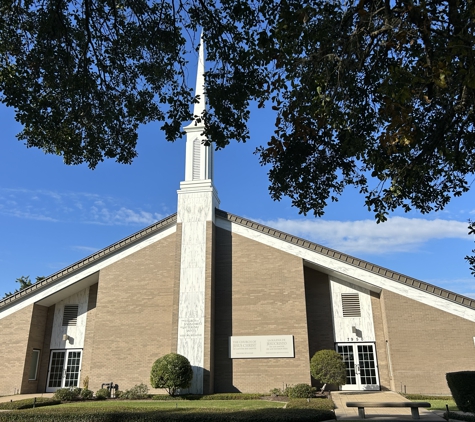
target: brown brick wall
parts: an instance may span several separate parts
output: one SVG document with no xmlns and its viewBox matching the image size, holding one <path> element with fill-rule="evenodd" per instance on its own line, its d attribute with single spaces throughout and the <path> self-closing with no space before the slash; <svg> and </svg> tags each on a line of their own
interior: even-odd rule
<svg viewBox="0 0 475 422">
<path fill-rule="evenodd" d="M 150 371 L 154 360 L 172 351 L 171 333 L 175 260 L 175 235 L 173 234 L 101 270 L 99 277 L 93 339 L 93 352 L 91 357 L 89 373 L 90 383 L 90 389 L 95 390 L 99 389 L 102 383 L 111 381 L 118 384 L 121 390 L 130 388 L 137 384 L 144 383 L 150 386 Z"/>
<path fill-rule="evenodd" d="M 182 233 L 182 224 L 178 223 L 176 227 L 176 233 L 174 266 L 173 303 L 172 313 L 171 336 L 171 352 L 177 353 L 178 333 L 179 304 L 180 286 L 181 257 Z"/>
<path fill-rule="evenodd" d="M 214 274 L 215 232 L 215 228 L 212 222 L 207 222 L 206 229 L 206 251 L 205 288 L 205 307 L 204 348 L 204 362 L 203 385 L 203 394 L 214 393 L 214 317 L 214 285 L 215 281 Z"/>
<path fill-rule="evenodd" d="M 322 273 L 310 268 L 304 267 L 306 303 L 309 343 L 309 353 L 311 358 L 317 351 L 324 349 L 334 349 L 334 340 L 331 299 L 330 286 L 328 275 Z"/>
<path fill-rule="evenodd" d="M 387 351 L 385 327 L 383 315 L 381 307 L 382 302 L 378 293 L 371 292 L 371 303 L 373 318 L 373 323 L 375 334 L 376 357 L 377 359 L 379 379 L 381 390 L 390 390 L 392 389 L 388 362 Z"/>
<path fill-rule="evenodd" d="M 88 304 L 87 309 L 87 313 L 86 328 L 84 342 L 84 347 L 81 366 L 81 381 L 79 387 L 83 388 L 83 381 L 85 377 L 90 377 L 92 358 L 94 351 L 94 335 L 96 311 L 98 287 L 98 282 L 89 288 Z"/>
<path fill-rule="evenodd" d="M 43 343 L 42 350 L 40 358 L 41 363 L 40 368 L 38 383 L 38 388 L 37 392 L 45 392 L 48 374 L 50 354 L 50 348 L 54 315 L 55 305 L 53 305 L 48 308 L 45 326 L 45 331 Z"/>
<path fill-rule="evenodd" d="M 216 228 L 215 299 L 215 392 L 239 391 L 244 392 L 267 392 L 271 389 L 281 387 L 285 384 L 310 383 L 305 298 L 305 290 L 302 260 L 296 257 L 222 229 Z M 295 358 L 253 359 L 229 359 L 228 340 L 230 335 L 294 335 L 295 351 Z"/>
<path fill-rule="evenodd" d="M 328 275 L 307 267 L 304 268 L 305 286 L 306 309 L 309 353 L 310 359 L 318 350 L 329 349 L 334 349 L 334 340 L 331 299 L 330 286 Z M 321 387 L 320 383 L 312 378 L 312 386 Z"/>
<path fill-rule="evenodd" d="M 46 307 L 35 304 L 33 307 L 30 329 L 28 339 L 24 369 L 21 390 L 23 394 L 36 393 L 38 389 L 39 374 L 38 371 L 36 380 L 29 380 L 29 373 L 32 361 L 33 350 L 35 349 L 40 350 L 40 358 L 41 360 L 41 354 L 44 353 L 43 347 L 48 308 Z M 40 361 L 38 363 L 38 369 L 41 369 Z"/>
<path fill-rule="evenodd" d="M 445 379 L 446 372 L 465 370 L 475 370 L 475 350 L 473 338 L 475 334 L 475 323 L 453 315 L 433 307 L 385 290 L 381 294 L 385 310 L 390 354 L 396 391 L 406 388 L 407 393 L 440 394 L 449 394 Z"/>
<path fill-rule="evenodd" d="M 20 390 L 23 378 L 25 361 L 27 354 L 27 345 L 29 336 L 31 321 L 34 305 L 30 305 L 0 320 L 0 395 L 11 395 Z"/>
</svg>

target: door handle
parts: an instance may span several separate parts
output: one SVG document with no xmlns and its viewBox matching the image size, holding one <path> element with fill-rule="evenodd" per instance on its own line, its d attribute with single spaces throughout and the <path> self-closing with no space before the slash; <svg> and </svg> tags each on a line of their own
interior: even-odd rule
<svg viewBox="0 0 475 422">
<path fill-rule="evenodd" d="M 356 374 L 360 374 L 360 368 L 359 364 L 356 364 L 355 366 L 355 370 Z"/>
</svg>

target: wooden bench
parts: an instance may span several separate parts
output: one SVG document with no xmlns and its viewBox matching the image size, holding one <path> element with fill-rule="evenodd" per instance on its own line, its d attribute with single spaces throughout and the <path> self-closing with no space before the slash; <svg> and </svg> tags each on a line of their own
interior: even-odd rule
<svg viewBox="0 0 475 422">
<path fill-rule="evenodd" d="M 419 412 L 419 407 L 431 407 L 431 404 L 427 402 L 347 402 L 346 405 L 348 407 L 357 407 L 359 417 L 363 419 L 365 418 L 365 407 L 373 407 L 371 408 L 380 407 L 406 408 L 411 408 L 412 419 L 420 419 Z"/>
</svg>

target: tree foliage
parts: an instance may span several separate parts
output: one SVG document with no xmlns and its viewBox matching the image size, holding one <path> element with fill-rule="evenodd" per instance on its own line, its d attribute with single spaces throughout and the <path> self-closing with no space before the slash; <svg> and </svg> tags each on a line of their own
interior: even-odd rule
<svg viewBox="0 0 475 422">
<path fill-rule="evenodd" d="M 188 53 L 199 42 L 193 35 L 199 27 L 203 28 L 209 62 L 205 80 L 209 107 L 203 116 L 208 139 L 220 149 L 233 140 L 248 140 L 249 101 L 257 101 L 260 107 L 271 106 L 276 112 L 275 133 L 259 150 L 261 163 L 269 165 L 270 193 L 275 200 L 287 194 L 302 213 L 323 214 L 327 200 L 336 200 L 348 185 L 358 188 L 379 223 L 397 207 L 425 212 L 442 209 L 452 197 L 468 191 L 475 168 L 474 110 L 475 70 L 474 34 L 475 10 L 474 0 L 331 0 L 327 1 L 271 0 L 174 0 L 108 0 L 100 3 L 93 0 L 0 0 L 0 100 L 16 110 L 16 119 L 24 125 L 19 137 L 30 147 L 42 148 L 45 152 L 61 155 L 67 164 L 87 163 L 92 169 L 105 158 L 113 158 L 122 163 L 130 163 L 136 155 L 137 127 L 144 122 L 162 121 L 167 140 L 179 138 L 183 122 L 193 119 L 190 106 L 195 99 L 186 82 Z"/>
<path fill-rule="evenodd" d="M 175 396 L 178 389 L 187 388 L 191 385 L 193 374 L 191 365 L 187 358 L 179 354 L 174 353 L 170 353 L 156 360 L 152 367 L 150 379 L 153 388 L 164 388 L 171 396 Z"/>
<path fill-rule="evenodd" d="M 328 350 L 321 350 L 315 353 L 310 362 L 310 369 L 312 377 L 323 384 L 330 384 L 343 385 L 346 381 L 346 368 L 342 356 L 333 350 Z"/>
<path fill-rule="evenodd" d="M 21 276 L 14 281 L 17 283 L 19 283 L 20 287 L 13 292 L 14 293 L 10 292 L 4 294 L 4 298 L 5 298 L 14 294 L 33 285 L 33 282 L 31 281 L 29 276 Z M 37 275 L 35 282 L 35 283 L 40 281 L 44 279 L 46 277 L 38 276 Z"/>
<path fill-rule="evenodd" d="M 475 276 L 475 248 L 474 250 L 473 248 L 472 252 L 474 255 L 467 255 L 465 258 L 469 265 L 469 269 L 470 269 L 472 275 Z M 469 235 L 474 235 L 475 233 L 475 221 L 469 220 L 469 224 L 468 228 L 469 232 Z"/>
</svg>

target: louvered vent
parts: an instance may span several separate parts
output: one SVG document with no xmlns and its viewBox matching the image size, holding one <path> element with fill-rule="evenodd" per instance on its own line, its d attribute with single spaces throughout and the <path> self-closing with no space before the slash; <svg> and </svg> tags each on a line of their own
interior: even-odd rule
<svg viewBox="0 0 475 422">
<path fill-rule="evenodd" d="M 65 305 L 64 310 L 62 326 L 76 326 L 77 324 L 78 309 L 78 305 Z"/>
<path fill-rule="evenodd" d="M 192 175 L 192 179 L 195 180 L 199 180 L 200 178 L 200 156 L 201 148 L 200 150 L 201 143 L 199 139 L 195 139 L 193 142 L 193 160 Z"/>
<path fill-rule="evenodd" d="M 341 296 L 342 301 L 343 317 L 361 317 L 360 303 L 359 298 L 359 293 L 342 293 Z"/>
</svg>

